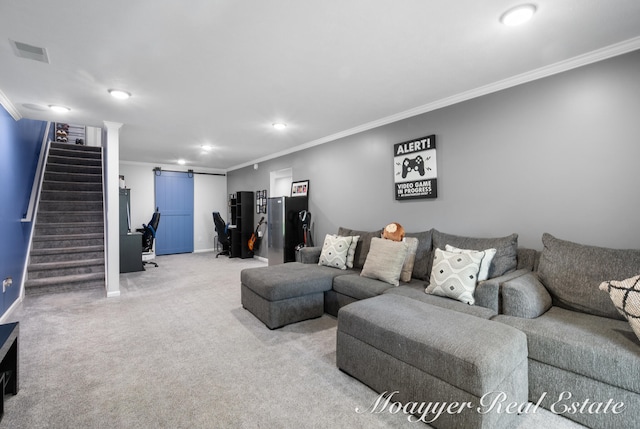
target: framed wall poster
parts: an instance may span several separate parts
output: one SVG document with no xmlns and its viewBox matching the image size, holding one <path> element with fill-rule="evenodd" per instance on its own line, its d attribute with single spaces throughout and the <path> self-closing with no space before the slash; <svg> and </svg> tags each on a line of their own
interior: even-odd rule
<svg viewBox="0 0 640 429">
<path fill-rule="evenodd" d="M 309 186 L 309 180 L 303 180 L 305 181 L 301 181 L 293 182 L 292 185 L 291 192 L 291 196 L 294 197 L 308 196 Z"/>
<path fill-rule="evenodd" d="M 394 168 L 394 176 L 395 200 L 402 200 L 432 198 L 437 198 L 437 174 L 436 151 L 436 140 L 435 135 L 428 136 L 400 143 L 394 145 L 394 156 L 393 160 Z"/>
</svg>

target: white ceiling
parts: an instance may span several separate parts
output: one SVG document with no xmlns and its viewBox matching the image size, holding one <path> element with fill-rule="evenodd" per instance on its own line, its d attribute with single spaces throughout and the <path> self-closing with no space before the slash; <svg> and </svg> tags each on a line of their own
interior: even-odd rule
<svg viewBox="0 0 640 429">
<path fill-rule="evenodd" d="M 267 0 L 192 0 L 188 1 L 120 0 L 99 1 L 1 0 L 0 5 L 0 100 L 17 116 L 101 127 L 104 121 L 122 122 L 120 160 L 172 164 L 184 157 L 188 166 L 226 170 L 365 129 L 463 98 L 504 87 L 524 79 L 574 66 L 577 60 L 597 58 L 640 48 L 640 0 L 533 0 L 539 9 L 533 20 L 521 27 L 505 27 L 497 20 L 504 11 L 521 2 L 510 0 Z M 17 57 L 13 52 L 9 39 L 48 49 L 50 64 Z M 107 88 L 122 88 L 134 95 L 124 103 L 108 96 Z M 60 103 L 73 109 L 62 117 L 37 107 Z M 275 121 L 289 124 L 284 133 L 271 128 Z M 210 143 L 215 149 L 204 155 L 200 146 Z"/>
</svg>

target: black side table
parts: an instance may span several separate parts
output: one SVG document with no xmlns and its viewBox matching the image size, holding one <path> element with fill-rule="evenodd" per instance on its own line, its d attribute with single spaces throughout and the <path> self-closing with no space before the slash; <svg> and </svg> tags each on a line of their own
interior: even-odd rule
<svg viewBox="0 0 640 429">
<path fill-rule="evenodd" d="M 18 356 L 18 344 L 19 322 L 4 324 L 0 325 L 0 386 L 2 389 L 0 397 L 0 421 L 4 413 L 4 393 L 10 393 L 14 395 L 18 394 L 19 384 L 18 371 L 19 367 Z"/>
</svg>

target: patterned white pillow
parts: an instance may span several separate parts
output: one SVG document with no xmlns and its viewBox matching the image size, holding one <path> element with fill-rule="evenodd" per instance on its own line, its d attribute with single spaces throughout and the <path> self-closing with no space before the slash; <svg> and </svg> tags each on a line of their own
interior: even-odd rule
<svg viewBox="0 0 640 429">
<path fill-rule="evenodd" d="M 429 286 L 425 290 L 426 293 L 452 298 L 471 305 L 475 304 L 474 294 L 479 270 L 481 262 L 484 256 L 484 252 L 457 253 L 444 251 L 436 247 L 434 254 L 433 265 L 431 273 L 430 282 Z"/>
<path fill-rule="evenodd" d="M 345 270 L 347 267 L 347 257 L 350 246 L 352 242 L 352 237 L 344 237 L 327 234 L 323 244 L 318 265 L 322 265 Z"/>
<path fill-rule="evenodd" d="M 617 310 L 626 318 L 635 334 L 640 340 L 640 275 L 620 281 L 605 281 L 600 284 L 599 289 L 608 292 L 613 303 Z"/>
<path fill-rule="evenodd" d="M 493 259 L 497 251 L 498 250 L 494 248 L 493 248 L 483 250 L 486 255 L 483 257 L 478 275 L 478 281 L 488 280 L 489 275 L 489 270 Z M 460 253 L 477 252 L 477 250 L 465 249 L 460 249 L 456 247 L 447 244 L 445 246 L 445 250 L 451 252 Z"/>
<path fill-rule="evenodd" d="M 356 248 L 360 237 L 361 236 L 358 235 L 354 236 L 342 236 L 350 239 L 351 237 L 352 241 L 348 251 L 346 265 L 347 268 L 353 268 L 353 266 L 355 255 Z M 335 237 L 339 237 L 338 235 L 334 234 L 333 236 Z"/>
</svg>

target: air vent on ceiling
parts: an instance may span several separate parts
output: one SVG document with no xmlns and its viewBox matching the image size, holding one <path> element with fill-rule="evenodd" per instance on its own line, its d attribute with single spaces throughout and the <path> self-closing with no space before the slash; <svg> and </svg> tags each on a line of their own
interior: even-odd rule
<svg viewBox="0 0 640 429">
<path fill-rule="evenodd" d="M 46 49 L 21 42 L 10 40 L 12 46 L 15 54 L 19 57 L 40 61 L 45 63 L 49 63 L 49 61 Z"/>
</svg>

